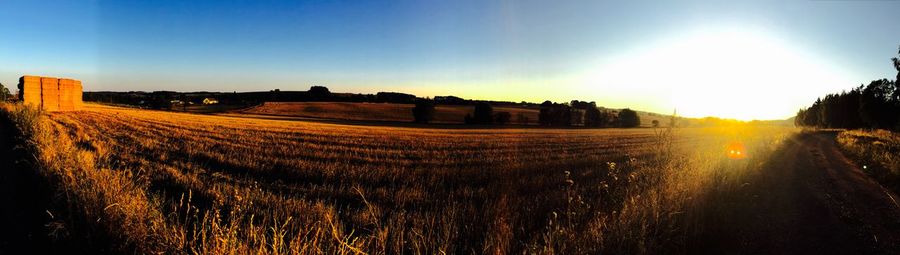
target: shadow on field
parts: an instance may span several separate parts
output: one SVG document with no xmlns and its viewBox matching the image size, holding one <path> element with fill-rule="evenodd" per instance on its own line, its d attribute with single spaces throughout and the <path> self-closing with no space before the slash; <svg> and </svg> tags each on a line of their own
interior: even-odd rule
<svg viewBox="0 0 900 255">
<path fill-rule="evenodd" d="M 28 159 L 33 156 L 26 152 L 24 148 L 17 144 L 11 123 L 0 116 L 0 166 L 4 166 L 0 172 L 0 214 L 0 224 L 2 228 L 0 232 L 0 254 L 46 254 L 52 252 L 47 229 L 44 225 L 48 220 L 48 215 L 44 209 L 48 203 L 49 194 L 42 188 L 42 182 L 32 169 L 31 163 Z"/>
<path fill-rule="evenodd" d="M 868 177 L 842 155 L 835 145 L 836 132 L 803 132 L 790 138 L 765 161 L 757 167 L 747 168 L 752 172 L 742 184 L 714 191 L 707 198 L 700 231 L 688 244 L 688 253 L 711 254 L 886 254 L 899 250 L 900 210 L 890 199 L 891 195 Z"/>
</svg>

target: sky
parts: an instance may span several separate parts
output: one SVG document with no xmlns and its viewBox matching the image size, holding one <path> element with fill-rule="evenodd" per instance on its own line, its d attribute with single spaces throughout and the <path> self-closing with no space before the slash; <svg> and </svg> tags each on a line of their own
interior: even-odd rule
<svg viewBox="0 0 900 255">
<path fill-rule="evenodd" d="M 582 100 L 613 108 L 628 108 L 693 117 L 712 116 L 743 119 L 785 119 L 826 93 L 837 92 L 877 79 L 897 76 L 889 60 L 896 55 L 900 41 L 900 1 L 402 1 L 3 1 L 0 17 L 0 82 L 12 88 L 23 74 L 76 78 L 83 81 L 85 91 L 233 91 L 306 90 L 313 85 L 328 86 L 332 92 L 373 93 L 381 91 L 405 92 L 427 97 L 451 95 L 475 99 L 536 102 Z"/>
</svg>

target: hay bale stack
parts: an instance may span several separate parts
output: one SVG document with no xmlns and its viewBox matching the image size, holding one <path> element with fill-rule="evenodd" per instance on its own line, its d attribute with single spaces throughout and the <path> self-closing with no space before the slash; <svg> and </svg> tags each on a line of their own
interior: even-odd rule
<svg viewBox="0 0 900 255">
<path fill-rule="evenodd" d="M 62 78 L 64 79 L 59 79 L 58 87 L 59 99 L 59 111 L 70 111 L 75 110 L 74 97 L 73 93 L 74 91 L 74 80 L 68 79 Z"/>
<path fill-rule="evenodd" d="M 39 107 L 46 111 L 67 111 L 78 110 L 83 107 L 82 94 L 82 86 L 81 81 L 66 78 L 60 79 L 52 77 L 29 76 L 27 75 L 20 77 L 18 86 L 19 90 L 19 96 L 25 104 L 30 104 L 34 106 Z"/>
<path fill-rule="evenodd" d="M 72 91 L 74 108 L 76 110 L 80 110 L 83 106 L 83 88 L 80 80 L 74 80 L 73 85 L 73 93 Z"/>
<path fill-rule="evenodd" d="M 59 110 L 59 98 L 58 79 L 49 77 L 41 77 L 41 97 L 42 101 L 41 106 L 43 110 L 50 111 L 55 111 Z"/>
<path fill-rule="evenodd" d="M 28 75 L 20 77 L 18 87 L 19 93 L 19 97 L 23 102 L 25 104 L 30 104 L 36 107 L 40 107 L 42 102 L 41 97 L 41 77 L 35 76 L 29 76 Z"/>
</svg>

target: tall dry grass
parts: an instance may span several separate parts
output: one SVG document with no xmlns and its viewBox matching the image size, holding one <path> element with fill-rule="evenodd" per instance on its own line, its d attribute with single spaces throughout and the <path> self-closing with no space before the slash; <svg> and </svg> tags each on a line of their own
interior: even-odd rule
<svg viewBox="0 0 900 255">
<path fill-rule="evenodd" d="M 39 115 L 22 127 L 34 129 L 30 136 L 40 171 L 51 181 L 58 197 L 54 224 L 63 239 L 83 238 L 93 248 L 132 253 L 197 253 L 210 254 L 243 253 L 311 254 L 478 253 L 623 253 L 642 254 L 688 250 L 694 239 L 711 232 L 706 221 L 714 221 L 729 193 L 739 189 L 783 139 L 794 132 L 790 129 L 738 126 L 704 129 L 664 130 L 633 130 L 475 129 L 445 130 L 412 128 L 352 126 L 197 115 L 92 106 L 85 111 Z M 725 159 L 724 145 L 733 140 L 743 141 L 752 155 L 739 163 Z M 13 113 L 24 111 L 15 107 L 4 110 Z"/>
<path fill-rule="evenodd" d="M 900 134 L 885 130 L 849 130 L 840 132 L 837 136 L 838 143 L 843 150 L 848 152 L 863 166 L 865 166 L 865 171 L 879 181 L 889 187 L 896 192 L 900 192 Z"/>
<path fill-rule="evenodd" d="M 126 172 L 109 169 L 97 164 L 97 160 L 102 160 L 103 155 L 83 149 L 75 144 L 77 137 L 71 137 L 55 123 L 48 120 L 39 110 L 21 105 L 3 104 L 2 116 L 15 124 L 15 129 L 22 140 L 21 145 L 33 155 L 32 165 L 36 173 L 43 178 L 43 182 L 53 195 L 49 207 L 46 211 L 50 218 L 46 226 L 51 237 L 67 246 L 87 250 L 131 251 L 141 247 L 154 247 L 150 251 L 164 250 L 169 246 L 165 236 L 161 236 L 155 233 L 166 226 L 160 224 L 163 217 L 148 198 L 147 194 L 136 188 Z"/>
</svg>

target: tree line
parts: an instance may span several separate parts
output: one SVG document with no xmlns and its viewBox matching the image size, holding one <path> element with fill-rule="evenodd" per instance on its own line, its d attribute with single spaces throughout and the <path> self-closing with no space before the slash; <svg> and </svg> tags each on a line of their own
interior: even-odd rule
<svg viewBox="0 0 900 255">
<path fill-rule="evenodd" d="M 0 101 L 9 101 L 12 97 L 8 88 L 6 88 L 1 82 L 0 85 Z"/>
<path fill-rule="evenodd" d="M 573 126 L 596 127 L 621 127 L 628 128 L 640 126 L 640 119 L 637 112 L 627 108 L 619 111 L 598 107 L 595 102 L 587 102 L 575 100 L 568 103 L 556 103 L 548 101 L 541 103 L 537 121 L 542 126 L 551 126 L 560 127 Z M 487 102 L 477 102 L 472 113 L 467 114 L 464 118 L 464 123 L 484 125 L 489 124 L 497 124 L 502 125 L 511 123 L 513 117 L 511 113 L 503 111 L 495 112 L 491 104 Z M 412 112 L 416 123 L 428 123 L 433 119 L 436 103 L 434 99 L 417 99 Z M 515 120 L 520 124 L 528 124 L 531 120 L 523 113 L 518 113 Z"/>
<path fill-rule="evenodd" d="M 893 66 L 898 72 L 896 80 L 880 79 L 871 81 L 868 85 L 861 85 L 848 91 L 827 95 L 823 98 L 817 99 L 810 107 L 799 110 L 795 118 L 795 125 L 808 127 L 831 128 L 845 128 L 849 129 L 862 128 L 900 130 L 900 83 L 900 58 L 891 58 Z M 897 54 L 900 55 L 900 47 Z"/>
</svg>

